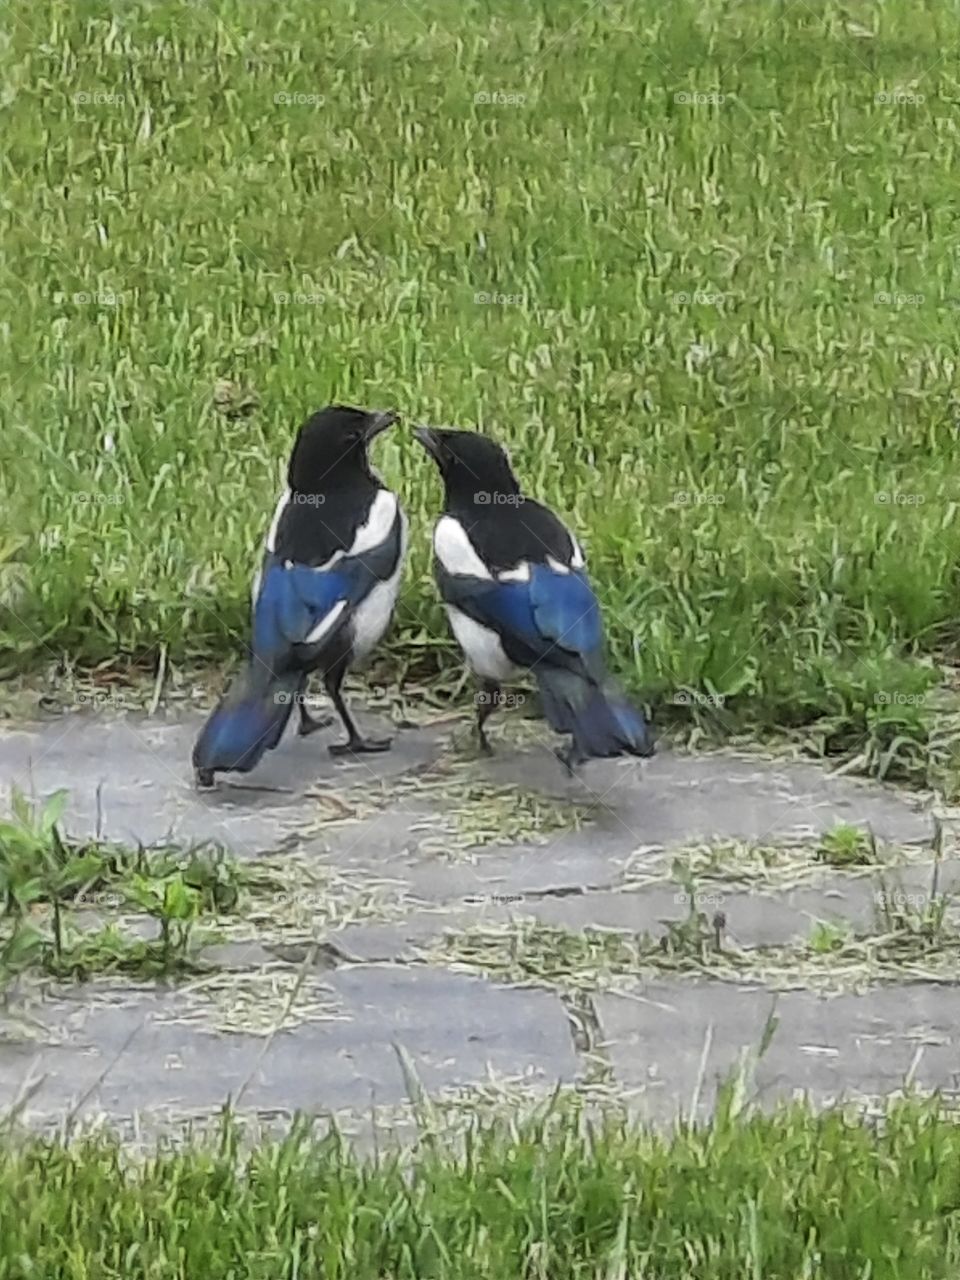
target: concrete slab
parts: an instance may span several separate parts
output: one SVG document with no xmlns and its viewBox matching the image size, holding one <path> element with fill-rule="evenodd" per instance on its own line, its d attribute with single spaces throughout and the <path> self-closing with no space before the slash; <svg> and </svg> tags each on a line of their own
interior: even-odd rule
<svg viewBox="0 0 960 1280">
<path fill-rule="evenodd" d="M 407 1085 L 393 1044 L 406 1048 L 424 1088 L 429 1091 L 484 1082 L 491 1074 L 545 1082 L 573 1081 L 578 1067 L 562 1003 L 546 991 L 509 989 L 468 976 L 442 971 L 384 966 L 361 966 L 332 971 L 322 977 L 336 1020 L 305 1022 L 270 1039 L 248 1034 L 226 1034 L 174 1020 L 183 1013 L 183 997 L 176 992 L 116 988 L 94 992 L 80 987 L 71 998 L 53 1001 L 36 1011 L 52 1040 L 47 1045 L 0 1044 L 0 1106 L 12 1105 L 28 1081 L 43 1080 L 29 1104 L 34 1117 L 90 1112 L 126 1117 L 138 1112 L 181 1114 L 215 1109 L 242 1090 L 241 1107 L 253 1110 L 323 1112 L 408 1101 Z"/>
<path fill-rule="evenodd" d="M 70 805 L 64 822 L 70 833 L 83 837 L 97 834 L 122 843 L 200 842 L 211 841 L 227 845 L 239 857 L 278 848 L 320 815 L 317 807 L 303 796 L 316 783 L 338 782 L 347 787 L 361 779 L 375 783 L 431 764 L 444 749 L 442 737 L 415 730 L 403 731 L 395 752 L 365 758 L 363 762 L 335 761 L 326 749 L 337 737 L 332 729 L 301 740 L 290 731 L 276 751 L 269 753 L 256 773 L 211 792 L 195 791 L 189 757 L 203 717 L 174 721 L 130 714 L 114 718 L 77 714 L 44 721 L 30 727 L 0 730 L 0 781 L 5 788 L 15 786 L 28 794 L 43 796 L 62 787 L 70 790 Z"/>
<path fill-rule="evenodd" d="M 767 1017 L 774 1010 L 779 1024 L 770 1046 L 756 1068 L 752 1091 L 757 1101 L 767 1106 L 803 1091 L 817 1104 L 897 1092 L 908 1079 L 922 1088 L 957 1089 L 960 1071 L 960 988 L 935 984 L 914 984 L 877 988 L 864 995 L 821 998 L 806 992 L 783 993 L 776 999 L 767 992 L 716 982 L 673 982 L 649 982 L 628 995 L 601 994 L 593 998 L 607 1054 L 619 1083 L 637 1093 L 633 1103 L 640 1115 L 660 1123 L 674 1119 L 681 1108 L 688 1114 L 702 1075 L 697 1115 L 704 1119 L 714 1104 L 717 1083 L 736 1068 L 742 1052 L 758 1050 Z"/>
<path fill-rule="evenodd" d="M 886 872 L 851 875 L 825 869 L 810 885 L 785 890 L 733 887 L 707 879 L 696 885 L 693 898 L 679 885 L 655 884 L 635 889 L 537 893 L 500 880 L 501 891 L 444 898 L 445 905 L 427 910 L 412 909 L 401 921 L 350 924 L 331 938 L 365 960 L 415 958 L 419 948 L 449 931 L 499 926 L 521 918 L 578 932 L 590 928 L 662 936 L 667 922 L 681 923 L 693 909 L 711 919 L 719 912 L 725 917 L 724 936 L 742 949 L 789 944 L 809 937 L 817 921 L 843 921 L 856 933 L 884 931 L 883 909 L 916 916 L 930 906 L 934 864 L 921 863 Z M 946 861 L 939 866 L 938 891 L 960 901 L 960 862 Z M 960 923 L 960 905 L 954 909 Z"/>
<path fill-rule="evenodd" d="M 504 753 L 488 767 L 492 779 L 502 781 L 523 779 L 524 784 L 554 794 L 572 796 L 576 789 L 609 805 L 609 826 L 630 832 L 636 843 L 687 844 L 702 840 L 739 839 L 773 843 L 813 838 L 841 822 L 870 828 L 882 839 L 901 843 L 920 842 L 930 838 L 931 824 L 892 791 L 859 780 L 833 776 L 816 764 L 750 759 L 724 752 L 682 756 L 662 749 L 650 762 L 592 762 L 583 769 L 583 781 L 560 789 L 552 755 L 545 749 L 532 752 Z"/>
<path fill-rule="evenodd" d="M 210 1111 L 241 1089 L 245 1106 L 258 1112 L 325 1111 L 404 1103 L 407 1089 L 392 1044 L 403 1043 L 428 1091 L 469 1087 L 493 1072 L 550 1088 L 583 1070 L 562 1002 L 548 991 L 509 989 L 476 977 L 413 963 L 423 945 L 444 932 L 527 917 L 577 930 L 592 926 L 655 933 L 690 910 L 682 886 L 663 882 L 619 892 L 627 864 L 695 843 L 740 840 L 771 844 L 819 836 L 842 821 L 870 828 L 883 841 L 919 845 L 931 839 L 932 821 L 893 789 L 830 776 L 815 765 L 748 759 L 725 752 L 691 757 L 664 750 L 651 762 L 596 762 L 570 783 L 545 742 L 532 749 L 502 745 L 495 759 L 465 766 L 469 783 L 512 784 L 550 800 L 594 803 L 588 824 L 537 844 L 444 849 L 450 797 L 406 784 L 451 757 L 450 726 L 396 731 L 393 751 L 351 763 L 332 760 L 326 749 L 337 729 L 302 740 L 291 734 L 240 787 L 198 795 L 192 785 L 189 752 L 203 718 L 69 716 L 0 731 L 0 787 L 43 797 L 64 786 L 71 793 L 65 824 L 69 834 L 137 843 L 215 841 L 240 858 L 295 849 L 361 889 L 374 878 L 396 882 L 399 919 L 354 924 L 329 935 L 309 979 L 321 985 L 335 1013 L 264 1038 L 220 1031 L 211 1015 L 180 1023 L 184 993 L 160 986 L 118 989 L 106 1002 L 84 987 L 40 1007 L 50 1044 L 0 1043 L 0 1104 L 13 1102 L 31 1069 L 45 1077 L 30 1105 L 48 1119 L 76 1108 L 113 1114 Z M 948 1082 L 960 1059 L 950 1026 L 960 1012 L 960 986 L 894 988 L 829 1002 L 797 991 L 779 997 L 783 1024 L 758 1079 L 770 1097 L 808 1087 L 819 1097 L 897 1087 L 921 1035 L 932 1037 L 918 1068 L 920 1081 Z M 770 994 L 689 979 L 638 987 L 634 997 L 595 996 L 615 1073 L 625 1088 L 639 1087 L 648 1113 L 662 1118 L 694 1090 L 707 1026 L 714 1024 L 707 1076 L 731 1066 L 741 1045 L 757 1042 Z M 881 882 L 824 868 L 801 887 L 780 891 L 703 880 L 695 907 L 726 915 L 726 930 L 743 948 L 785 942 L 808 934 L 814 919 L 846 918 L 864 929 L 875 919 Z M 207 958 L 238 978 L 259 964 L 299 962 L 310 919 L 289 948 L 258 934 L 214 948 Z M 895 906 L 922 910 L 932 870 L 918 864 L 890 874 L 886 882 Z M 378 791 L 387 806 L 369 818 L 344 824 L 328 821 L 338 801 L 359 784 Z M 955 868 L 941 868 L 940 888 L 957 881 Z M 307 793 L 320 784 L 333 804 Z"/>
<path fill-rule="evenodd" d="M 696 757 L 663 752 L 650 763 L 595 762 L 586 767 L 582 781 L 568 782 L 546 746 L 533 751 L 504 748 L 493 762 L 471 765 L 470 777 L 517 784 L 544 795 L 597 803 L 591 824 L 583 833 L 561 833 L 540 848 L 488 848 L 470 864 L 416 853 L 431 832 L 429 798 L 400 795 L 390 808 L 366 821 L 317 829 L 327 810 L 305 794 L 312 786 L 378 788 L 402 777 L 414 777 L 451 754 L 449 729 L 397 730 L 393 751 L 352 763 L 331 760 L 325 747 L 337 736 L 333 729 L 301 741 L 291 732 L 242 785 L 286 790 L 241 789 L 226 782 L 213 794 L 194 791 L 188 757 L 202 717 L 177 721 L 128 715 L 113 719 L 73 714 L 0 733 L 0 785 L 43 796 L 63 786 L 71 792 L 65 827 L 78 837 L 98 833 L 125 843 L 217 841 L 239 856 L 251 856 L 305 839 L 318 854 L 346 866 L 406 869 L 413 893 L 435 901 L 484 892 L 543 892 L 565 887 L 607 887 L 616 882 L 623 861 L 639 846 L 676 846 L 703 840 L 755 839 L 773 842 L 821 832 L 842 821 L 869 826 L 881 839 L 918 843 L 931 837 L 931 821 L 893 791 L 830 775 L 813 765 L 755 761 L 718 753 Z"/>
</svg>

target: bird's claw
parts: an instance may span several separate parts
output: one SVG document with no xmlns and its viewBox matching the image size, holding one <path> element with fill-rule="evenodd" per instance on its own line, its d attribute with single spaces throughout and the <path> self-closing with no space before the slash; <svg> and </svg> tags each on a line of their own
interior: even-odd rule
<svg viewBox="0 0 960 1280">
<path fill-rule="evenodd" d="M 392 738 L 378 739 L 371 739 L 358 737 L 349 740 L 345 743 L 339 743 L 331 744 L 329 748 L 330 754 L 335 757 L 342 757 L 352 755 L 381 753 L 389 750 L 392 744 Z"/>
<path fill-rule="evenodd" d="M 208 790 L 214 788 L 215 782 L 214 771 L 209 769 L 195 768 L 194 773 L 195 786 L 199 790 Z"/>
</svg>

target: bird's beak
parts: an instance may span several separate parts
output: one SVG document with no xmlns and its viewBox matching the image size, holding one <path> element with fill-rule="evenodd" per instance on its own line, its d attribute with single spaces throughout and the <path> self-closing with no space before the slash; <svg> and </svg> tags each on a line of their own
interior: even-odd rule
<svg viewBox="0 0 960 1280">
<path fill-rule="evenodd" d="M 413 434 L 417 440 L 434 459 L 439 461 L 441 449 L 441 444 L 437 432 L 426 426 L 419 426 L 414 429 Z"/>
<path fill-rule="evenodd" d="M 386 411 L 372 412 L 368 415 L 368 422 L 364 434 L 364 441 L 368 443 L 399 420 L 399 414 L 391 410 Z"/>
</svg>

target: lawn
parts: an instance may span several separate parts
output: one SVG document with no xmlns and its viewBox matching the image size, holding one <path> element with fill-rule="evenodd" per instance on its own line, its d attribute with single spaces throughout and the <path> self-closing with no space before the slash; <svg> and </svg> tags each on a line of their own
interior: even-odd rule
<svg viewBox="0 0 960 1280">
<path fill-rule="evenodd" d="M 308 411 L 331 399 L 398 407 L 408 419 L 482 427 L 507 443 L 526 485 L 577 523 L 606 612 L 616 667 L 662 713 L 719 725 L 802 728 L 823 751 L 867 752 L 872 767 L 925 772 L 933 754 L 952 768 L 953 736 L 942 734 L 934 691 L 957 648 L 958 555 L 956 338 L 960 304 L 957 25 L 950 5 L 910 0 L 858 5 L 687 0 L 494 0 L 308 3 L 9 0 L 1 49 L 0 328 L 0 670 L 33 670 L 63 656 L 75 662 L 206 664 L 238 653 L 248 619 L 250 578 L 294 430 Z M 377 461 L 411 513 L 415 542 L 391 647 L 425 673 L 453 658 L 429 573 L 428 530 L 441 496 L 429 462 L 402 427 L 376 444 Z"/>
<path fill-rule="evenodd" d="M 168 1144 L 136 1161 L 106 1137 L 72 1143 L 5 1140 L 0 1152 L 0 1278 L 14 1280 L 50 1275 L 75 1280 L 444 1280 L 868 1280 L 953 1280 L 960 1265 L 960 1236 L 957 1225 L 960 1149 L 957 1125 L 922 1101 L 892 1104 L 877 1133 L 837 1112 L 816 1116 L 798 1105 L 773 1117 L 738 1115 L 735 1089 L 713 1127 L 657 1137 L 612 1121 L 587 1125 L 564 1107 L 512 1126 L 492 1121 L 476 1122 L 459 1148 L 428 1138 L 413 1158 L 384 1155 L 377 1164 L 356 1159 L 335 1137 L 318 1141 L 299 1128 L 288 1139 L 246 1148 L 228 1123 L 216 1143 Z"/>
</svg>

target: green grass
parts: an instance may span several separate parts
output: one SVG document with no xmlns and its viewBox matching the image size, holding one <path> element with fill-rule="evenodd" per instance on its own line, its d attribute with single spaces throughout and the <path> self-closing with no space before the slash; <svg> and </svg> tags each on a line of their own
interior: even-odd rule
<svg viewBox="0 0 960 1280">
<path fill-rule="evenodd" d="M 822 993 L 862 992 L 875 985 L 906 982 L 955 983 L 960 943 L 954 896 L 940 891 L 934 875 L 929 892 L 905 891 L 901 884 L 880 877 L 875 895 L 874 927 L 864 928 L 844 918 L 814 920 L 808 936 L 787 942 L 744 947 L 727 935 L 728 918 L 723 910 L 698 911 L 696 886 L 690 879 L 684 883 L 690 905 L 685 919 L 661 921 L 662 932 L 628 932 L 594 925 L 575 930 L 522 917 L 501 925 L 483 925 L 445 933 L 419 950 L 426 963 L 449 965 L 512 984 L 544 986 L 568 994 L 620 988 L 637 993 L 645 979 L 663 975 L 712 978 L 738 984 L 764 985 L 773 990 L 816 990 Z"/>
<path fill-rule="evenodd" d="M 96 841 L 79 843 L 63 838 L 58 824 L 66 805 L 67 792 L 57 791 L 44 803 L 32 803 L 14 788 L 9 820 L 0 820 L 0 991 L 25 971 L 81 980 L 100 973 L 125 973 L 143 977 L 191 970 L 195 962 L 195 926 L 203 916 L 208 920 L 237 909 L 247 875 L 219 849 L 129 849 Z M 124 928 L 124 918 L 153 921 L 158 937 L 145 940 Z M 118 916 L 118 922 L 93 925 L 84 908 L 99 917 Z"/>
<path fill-rule="evenodd" d="M 605 608 L 616 665 L 637 690 L 709 722 L 814 726 L 820 750 L 860 753 L 876 772 L 915 771 L 929 752 L 953 768 L 955 734 L 931 742 L 933 657 L 955 653 L 958 582 L 956 330 L 960 298 L 956 32 L 950 7 L 922 0 L 847 5 L 715 0 L 552 0 L 519 7 L 511 0 L 307 4 L 10 0 L 0 60 L 0 126 L 5 144 L 0 205 L 0 396 L 5 424 L 0 439 L 0 665 L 9 672 L 65 654 L 77 660 L 204 662 L 237 651 L 247 626 L 249 582 L 294 429 L 309 410 L 331 398 L 397 406 L 410 418 L 484 427 L 507 443 L 526 485 L 577 522 Z M 427 530 L 440 498 L 432 468 L 401 428 L 377 445 L 377 459 L 412 515 L 414 547 L 393 643 L 406 658 L 443 658 L 448 641 L 428 571 Z"/>
<path fill-rule="evenodd" d="M 879 862 L 879 854 L 876 841 L 872 834 L 856 826 L 840 823 L 824 834 L 817 851 L 818 858 L 823 862 L 836 867 L 862 866 L 873 865 Z"/>
<path fill-rule="evenodd" d="M 378 1163 L 360 1162 L 335 1138 L 315 1140 L 301 1127 L 288 1139 L 246 1150 L 234 1126 L 225 1125 L 219 1143 L 168 1145 L 134 1163 L 106 1136 L 75 1141 L 6 1141 L 0 1149 L 0 1198 L 5 1226 L 0 1241 L 0 1278 L 55 1276 L 68 1280 L 235 1280 L 565 1280 L 800 1280 L 952 1280 L 960 1263 L 960 1129 L 932 1103 L 914 1099 L 892 1105 L 874 1128 L 838 1112 L 817 1116 L 797 1105 L 768 1118 L 745 1113 L 731 1088 L 714 1126 L 656 1138 L 612 1120 L 590 1126 L 562 1107 L 515 1125 L 475 1123 L 458 1152 L 440 1140 L 424 1142 L 412 1159 L 384 1155 Z"/>
<path fill-rule="evenodd" d="M 389 919 L 403 913 L 404 894 L 395 881 L 363 875 L 362 880 L 339 874 L 295 853 L 278 854 L 239 864 L 218 846 L 130 848 L 97 840 L 78 842 L 62 835 L 59 824 L 68 793 L 58 790 L 44 802 L 31 802 L 14 788 L 9 818 L 0 818 L 0 1006 L 20 976 L 80 981 L 103 975 L 125 975 L 143 979 L 203 973 L 202 991 L 241 989 L 233 1005 L 240 1007 L 247 989 L 261 981 L 256 972 L 238 980 L 219 973 L 206 946 L 220 942 L 253 942 L 282 946 L 306 962 L 323 936 L 359 919 Z M 276 994 L 298 975 L 261 975 L 268 990 L 252 1000 L 259 1023 L 274 1024 Z"/>
</svg>

